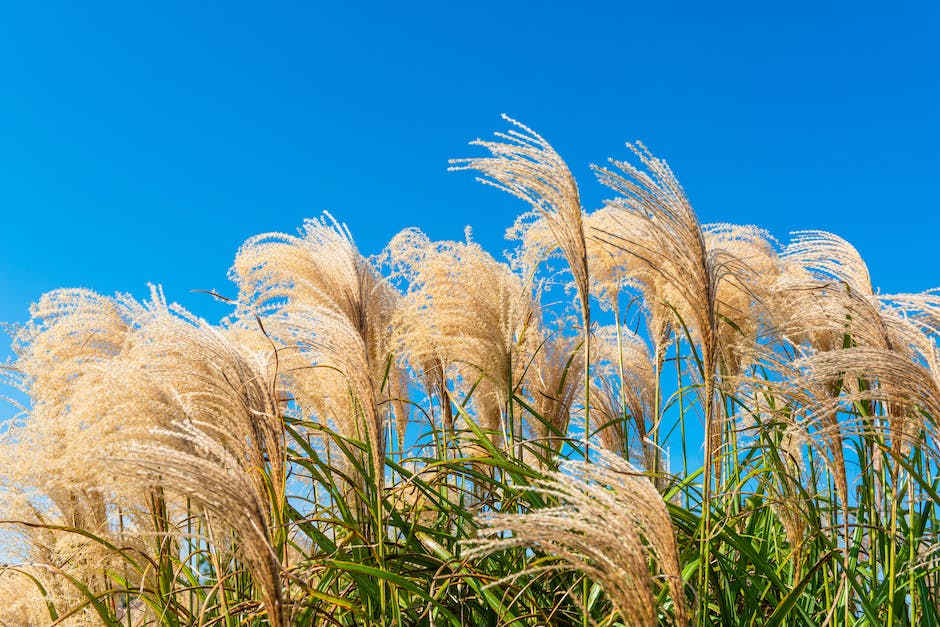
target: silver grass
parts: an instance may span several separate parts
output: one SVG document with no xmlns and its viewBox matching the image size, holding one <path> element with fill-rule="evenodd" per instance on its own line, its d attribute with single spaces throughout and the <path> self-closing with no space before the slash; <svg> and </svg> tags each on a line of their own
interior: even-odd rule
<svg viewBox="0 0 940 627">
<path fill-rule="evenodd" d="M 224 521 L 238 535 L 242 557 L 260 588 L 272 625 L 285 624 L 278 560 L 273 549 L 271 508 L 283 509 L 286 496 L 286 462 L 276 363 L 272 350 L 257 352 L 232 342 L 232 336 L 178 309 L 175 316 L 168 310 L 141 327 L 130 355 L 145 365 L 145 373 L 151 385 L 163 390 L 178 417 L 167 427 L 153 427 L 145 431 L 127 430 L 125 451 L 111 459 L 128 479 L 143 487 L 160 487 L 176 495 L 189 497 Z M 138 382 L 145 388 L 146 380 Z"/>
<path fill-rule="evenodd" d="M 560 249 L 572 274 L 578 295 L 583 328 L 584 375 L 585 381 L 589 377 L 590 355 L 590 289 L 588 257 L 583 214 L 577 184 L 565 162 L 545 139 L 526 126 L 504 115 L 504 119 L 516 128 L 495 135 L 499 141 L 475 141 L 470 144 L 483 147 L 491 153 L 492 157 L 451 160 L 452 170 L 476 170 L 482 173 L 481 182 L 491 185 L 523 200 L 531 207 L 531 212 L 517 220 L 515 229 L 523 233 L 528 230 L 526 223 L 530 216 L 546 226 L 552 237 L 554 246 Z M 585 413 L 589 415 L 590 407 L 589 396 L 590 386 L 585 384 Z M 585 455 L 588 447 L 589 424 L 585 424 L 584 437 Z"/>
<path fill-rule="evenodd" d="M 564 161 L 545 139 L 526 126 L 504 115 L 503 119 L 518 129 L 495 134 L 500 141 L 475 141 L 470 144 L 484 147 L 493 157 L 451 160 L 452 170 L 478 170 L 485 176 L 480 181 L 516 196 L 531 206 L 531 213 L 523 215 L 517 222 L 517 230 L 525 231 L 521 224 L 531 218 L 542 219 L 552 235 L 555 244 L 562 252 L 571 270 L 579 295 L 583 314 L 588 311 L 589 283 L 586 241 L 583 222 L 583 213 L 576 181 Z"/>
<path fill-rule="evenodd" d="M 640 336 L 621 326 L 604 326 L 596 331 L 597 360 L 595 382 L 599 392 L 595 395 L 599 407 L 595 420 L 604 447 L 609 451 L 622 453 L 629 460 L 628 440 L 629 420 L 633 423 L 643 455 L 643 462 L 648 470 L 655 470 L 655 445 L 649 438 L 649 424 L 655 429 L 655 417 L 656 372 L 651 353 L 645 342 Z"/>
<path fill-rule="evenodd" d="M 28 416 L 18 435 L 24 449 L 42 458 L 43 464 L 18 464 L 12 469 L 22 481 L 43 480 L 49 490 L 67 492 L 77 487 L 81 489 L 93 485 L 97 468 L 76 462 L 75 455 L 81 460 L 100 439 L 98 414 L 101 408 L 96 402 L 91 406 L 73 402 L 75 397 L 90 389 L 103 389 L 102 381 L 110 365 L 123 351 L 133 327 L 131 312 L 119 302 L 87 290 L 57 290 L 44 295 L 31 309 L 32 319 L 14 334 L 13 345 L 17 355 L 16 368 L 24 377 L 24 388 L 31 400 Z M 90 425 L 91 429 L 79 429 L 81 424 Z"/>
<path fill-rule="evenodd" d="M 666 581 L 672 601 L 672 621 L 679 626 L 688 622 L 676 543 L 670 518 L 662 498 L 649 480 L 623 459 L 601 451 L 595 463 L 565 462 L 561 470 L 552 474 L 536 488 L 544 494 L 558 500 L 559 505 L 522 514 L 494 514 L 483 517 L 478 540 L 472 543 L 469 556 L 478 556 L 513 547 L 537 548 L 559 558 L 562 563 L 556 566 L 540 566 L 515 574 L 513 578 L 548 568 L 577 569 L 600 584 L 627 625 L 658 625 L 658 612 L 653 583 L 661 578 Z M 651 560 L 658 570 L 655 580 L 650 573 Z"/>
<path fill-rule="evenodd" d="M 407 283 L 407 291 L 395 318 L 395 347 L 415 370 L 440 367 L 439 372 L 467 392 L 473 389 L 473 403 L 477 411 L 480 426 L 489 430 L 505 430 L 504 420 L 511 392 L 518 387 L 522 375 L 537 349 L 540 335 L 536 305 L 531 284 L 513 272 L 507 264 L 498 262 L 474 242 L 432 242 L 420 231 L 410 229 L 398 234 L 389 244 L 386 253 L 395 272 Z M 438 382 L 439 393 L 443 393 L 445 386 Z"/>
<path fill-rule="evenodd" d="M 878 296 L 883 305 L 915 326 L 924 334 L 932 336 L 940 336 L 940 295 L 934 289 L 926 292 L 917 294 L 902 294 L 882 295 Z"/>
<path fill-rule="evenodd" d="M 784 343 L 783 349 L 774 342 L 756 347 L 750 361 L 761 364 L 761 369 L 772 373 L 769 377 L 765 374 L 743 373 L 730 382 L 736 386 L 740 398 L 750 400 L 755 411 L 750 416 L 785 425 L 788 434 L 801 434 L 799 438 L 789 437 L 783 440 L 782 456 L 797 466 L 803 463 L 802 445 L 808 445 L 820 453 L 814 458 L 824 463 L 830 471 L 842 509 L 844 538 L 848 538 L 850 499 L 848 483 L 849 477 L 845 453 L 845 438 L 858 434 L 857 427 L 840 415 L 841 406 L 839 399 L 843 384 L 841 377 L 807 377 L 804 367 L 817 353 L 811 346 Z M 799 496 L 781 507 L 794 512 L 801 511 L 803 497 Z"/>
<path fill-rule="evenodd" d="M 400 297 L 371 262 L 358 251 L 347 228 L 326 214 L 324 218 L 306 221 L 300 237 L 271 232 L 248 239 L 239 252 L 230 274 L 238 285 L 246 321 L 259 315 L 268 334 L 279 345 L 278 357 L 298 403 L 323 423 L 333 423 L 345 436 L 366 438 L 373 452 L 375 474 L 381 481 L 381 468 L 386 449 L 385 434 L 386 418 L 395 418 L 401 435 L 408 417 L 401 399 L 406 396 L 407 382 L 404 371 L 391 356 L 391 322 Z"/>
<path fill-rule="evenodd" d="M 774 290 L 774 332 L 796 345 L 805 344 L 818 353 L 838 352 L 847 347 L 863 347 L 894 353 L 902 360 L 916 359 L 916 345 L 923 343 L 925 332 L 930 332 L 929 324 L 920 328 L 911 322 L 902 297 L 898 302 L 874 294 L 867 268 L 857 251 L 846 241 L 830 233 L 814 231 L 799 233 L 785 251 L 784 258 L 789 265 Z M 829 381 L 822 381 L 818 372 L 805 383 L 811 386 L 822 386 L 830 392 L 827 403 L 832 414 L 824 420 L 831 425 L 837 425 L 838 391 L 842 388 L 843 377 L 835 371 Z M 899 404 L 885 399 L 887 418 L 893 430 L 903 434 L 910 428 L 910 418 Z M 903 436 L 893 440 L 897 451 L 908 449 L 907 438 Z M 875 452 L 875 464 L 881 464 L 881 454 Z M 842 436 L 833 434 L 833 438 L 838 441 Z"/>
<path fill-rule="evenodd" d="M 287 614 L 283 604 L 279 560 L 270 541 L 270 515 L 264 493 L 258 490 L 255 471 L 219 441 L 215 425 L 193 421 L 177 423 L 172 429 L 153 431 L 165 443 L 153 445 L 144 440 L 130 445 L 125 456 L 113 460 L 132 478 L 144 485 L 163 486 L 178 494 L 188 496 L 211 512 L 236 534 L 239 542 L 238 558 L 249 568 L 254 582 L 259 585 L 267 614 L 272 625 L 287 625 Z"/>
<path fill-rule="evenodd" d="M 800 265 L 818 277 L 834 279 L 845 284 L 855 292 L 868 295 L 873 293 L 870 276 L 867 266 L 859 253 L 849 242 L 831 233 L 818 230 L 808 230 L 793 233 L 793 238 L 783 253 L 787 259 Z"/>
<path fill-rule="evenodd" d="M 12 549 L 4 555 L 18 566 L 32 571 L 47 589 L 50 600 L 63 605 L 75 605 L 81 601 L 79 592 L 62 578 L 52 576 L 52 569 L 100 586 L 105 582 L 104 569 L 116 566 L 117 560 L 99 544 L 74 533 L 52 531 L 48 525 L 72 527 L 114 539 L 109 532 L 107 517 L 99 494 L 75 491 L 70 494 L 58 494 L 54 504 L 41 505 L 42 500 L 34 494 L 29 496 L 22 492 L 6 492 L 0 500 L 0 511 L 3 517 L 3 528 L 8 544 L 4 549 Z"/>
<path fill-rule="evenodd" d="M 647 316 L 647 323 L 657 362 L 662 359 L 675 319 L 675 312 L 671 301 L 679 299 L 669 297 L 669 285 L 660 278 L 649 264 L 637 262 L 634 255 L 625 253 L 621 245 L 629 241 L 633 243 L 631 247 L 638 250 L 655 248 L 656 243 L 649 239 L 649 234 L 633 228 L 628 221 L 622 220 L 622 211 L 611 202 L 589 214 L 586 219 L 588 239 L 589 262 L 594 290 L 603 307 L 608 308 L 619 314 L 619 305 L 623 292 L 641 291 L 644 297 L 640 302 Z"/>
<path fill-rule="evenodd" d="M 34 455 L 21 457 L 20 465 L 7 473 L 10 479 L 33 487 L 53 503 L 62 516 L 60 523 L 112 538 L 118 525 L 105 514 L 110 505 L 127 512 L 157 507 L 150 515 L 166 516 L 162 492 L 200 499 L 199 487 L 212 488 L 203 478 L 225 450 L 225 467 L 216 468 L 219 485 L 225 485 L 235 459 L 251 489 L 239 488 L 232 498 L 246 498 L 265 503 L 270 491 L 261 473 L 269 474 L 274 507 L 283 507 L 286 473 L 273 351 L 257 352 L 232 343 L 232 336 L 178 308 L 170 308 L 156 288 L 149 303 L 139 303 L 128 297 L 107 298 L 83 291 L 67 291 L 48 294 L 34 310 L 34 320 L 17 336 L 18 365 L 27 377 L 33 405 L 26 421 L 11 434 L 18 447 L 26 447 Z M 279 582 L 276 574 L 252 557 L 272 620 L 279 619 Z M 212 439 L 214 449 L 204 442 L 201 449 L 195 439 L 180 436 L 174 424 L 190 430 L 198 424 L 201 439 Z M 248 552 L 261 553 L 255 533 L 244 538 Z M 141 456 L 138 466 L 127 451 L 139 449 L 146 452 L 161 451 L 161 455 Z M 152 471 L 159 460 L 163 472 L 142 477 L 143 470 Z M 55 550 L 42 561 L 55 566 Z M 40 551 L 48 542 L 33 541 L 33 548 Z M 268 523 L 255 525 L 268 534 Z M 132 520 L 122 515 L 121 528 Z M 58 534 L 56 544 L 69 538 Z M 199 452 L 214 451 L 209 458 Z M 156 532 L 168 533 L 165 525 Z"/>
<path fill-rule="evenodd" d="M 0 598 L 4 599 L 4 603 L 0 604 L 0 625 L 11 626 L 40 625 L 50 621 L 46 601 L 34 582 L 30 577 L 38 578 L 42 577 L 42 569 L 28 566 L 17 566 L 13 567 L 0 567 Z"/>
<path fill-rule="evenodd" d="M 746 357 L 758 340 L 762 325 L 766 323 L 774 287 L 785 266 L 776 252 L 776 243 L 766 231 L 753 226 L 717 223 L 702 225 L 705 243 L 710 255 L 723 267 L 717 272 L 716 313 L 719 319 L 718 338 L 724 373 L 729 376 L 739 373 L 747 367 Z"/>
<path fill-rule="evenodd" d="M 582 340 L 578 337 L 564 334 L 564 327 L 560 324 L 558 328 L 550 332 L 538 348 L 528 377 L 526 386 L 532 399 L 532 406 L 538 415 L 530 417 L 529 424 L 532 437 L 549 444 L 551 449 L 556 452 L 560 450 L 564 437 L 567 433 L 571 416 L 579 397 L 583 393 L 584 381 L 582 377 L 584 352 L 580 350 Z"/>
<path fill-rule="evenodd" d="M 937 418 L 940 414 L 940 356 L 934 343 L 930 342 L 920 347 L 919 359 L 915 359 L 884 348 L 856 347 L 813 354 L 802 359 L 799 363 L 803 370 L 803 382 L 807 385 L 820 385 L 841 377 L 846 383 L 839 397 L 825 398 L 813 409 L 820 414 L 833 411 L 843 404 L 878 402 L 885 404 L 888 421 L 888 430 L 879 434 L 891 442 L 893 448 L 905 452 L 910 446 L 922 444 L 925 437 L 932 441 L 935 448 L 940 442 L 937 435 Z M 854 428 L 864 431 L 876 428 L 872 422 L 864 420 Z M 853 383 L 859 380 L 871 382 L 862 388 Z M 850 429 L 853 425 L 843 425 L 842 429 Z"/>
<path fill-rule="evenodd" d="M 821 231 L 796 232 L 794 239 L 785 249 L 782 256 L 785 267 L 772 291 L 774 301 L 772 309 L 774 331 L 796 344 L 807 342 L 816 350 L 826 351 L 843 347 L 846 336 L 850 337 L 852 344 L 883 347 L 892 350 L 903 350 L 908 329 L 904 320 L 874 293 L 867 267 L 856 249 L 843 239 L 833 234 Z"/>
<path fill-rule="evenodd" d="M 718 287 L 734 258 L 723 250 L 709 250 L 700 224 L 685 194 L 668 165 L 654 156 L 641 144 L 629 145 L 644 169 L 627 162 L 610 160 L 615 169 L 595 167 L 599 181 L 619 194 L 616 198 L 606 201 L 605 207 L 610 213 L 609 219 L 599 228 L 595 227 L 592 236 L 626 256 L 623 265 L 629 268 L 633 278 L 641 287 L 648 302 L 653 302 L 658 320 L 652 332 L 657 360 L 662 358 L 665 338 L 661 334 L 667 326 L 663 312 L 671 309 L 692 334 L 691 340 L 699 345 L 703 375 L 703 404 L 705 415 L 705 466 L 712 468 L 720 483 L 720 465 L 716 460 L 721 441 L 720 406 L 715 402 L 720 350 L 718 303 Z M 710 490 L 708 472 L 706 472 L 706 495 Z"/>
</svg>

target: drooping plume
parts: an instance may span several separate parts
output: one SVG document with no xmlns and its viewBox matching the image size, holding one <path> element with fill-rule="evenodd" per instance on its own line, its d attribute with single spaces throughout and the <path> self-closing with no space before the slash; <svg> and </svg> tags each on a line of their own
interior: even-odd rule
<svg viewBox="0 0 940 627">
<path fill-rule="evenodd" d="M 304 409 L 322 422 L 334 424 L 346 437 L 367 438 L 372 449 L 376 475 L 381 476 L 380 465 L 386 449 L 384 433 L 387 418 L 397 417 L 400 434 L 407 418 L 404 408 L 396 399 L 405 398 L 406 376 L 392 357 L 390 346 L 391 322 L 400 296 L 356 247 L 347 229 L 327 215 L 324 219 L 308 219 L 300 236 L 272 233 L 252 237 L 241 247 L 231 273 L 240 290 L 239 300 L 246 309 L 245 316 L 259 315 L 268 334 L 278 343 L 281 368 L 292 381 L 293 396 Z"/>
<path fill-rule="evenodd" d="M 273 351 L 256 352 L 232 343 L 231 336 L 178 308 L 168 307 L 160 291 L 154 288 L 150 302 L 141 304 L 129 297 L 108 298 L 84 291 L 53 292 L 42 299 L 34 310 L 34 319 L 18 336 L 19 366 L 28 378 L 33 405 L 28 419 L 13 434 L 18 446 L 29 447 L 35 456 L 13 480 L 33 486 L 54 504 L 62 524 L 116 540 L 117 525 L 108 509 L 116 506 L 127 512 L 150 507 L 149 516 L 137 520 L 139 532 L 146 532 L 139 521 L 160 518 L 151 533 L 168 534 L 167 503 L 162 495 L 191 498 L 227 523 L 242 542 L 243 558 L 263 591 L 266 608 L 273 624 L 283 624 L 278 562 L 270 542 L 272 508 L 284 507 L 286 466 Z M 107 563 L 98 559 L 94 565 L 102 577 Z M 103 550 L 101 543 L 88 542 L 88 550 Z M 43 560 L 55 565 L 55 554 Z"/>
<path fill-rule="evenodd" d="M 724 372 L 729 375 L 737 374 L 747 366 L 746 362 L 767 320 L 774 287 L 782 271 L 782 263 L 777 254 L 774 241 L 767 232 L 757 227 L 722 223 L 703 225 L 703 231 L 706 247 L 713 262 L 721 265 L 716 270 L 716 314 L 718 318 L 718 339 Z"/>
<path fill-rule="evenodd" d="M 481 427 L 492 430 L 500 430 L 504 410 L 538 344 L 539 328 L 535 302 L 530 284 L 513 272 L 507 264 L 496 261 L 477 244 L 472 242 L 432 242 L 418 230 L 406 230 L 396 236 L 388 246 L 387 255 L 396 272 L 408 282 L 408 290 L 395 321 L 397 347 L 415 369 L 421 369 L 438 363 L 445 374 L 449 371 L 458 378 L 465 393 L 475 387 L 472 398 L 478 412 Z"/>
<path fill-rule="evenodd" d="M 532 211 L 518 218 L 516 230 L 524 237 L 526 221 L 542 219 L 554 239 L 554 244 L 562 251 L 574 278 L 583 310 L 588 310 L 589 284 L 586 242 L 583 221 L 583 213 L 576 181 L 564 161 L 545 139 L 524 125 L 504 115 L 504 119 L 517 128 L 495 136 L 502 141 L 489 142 L 480 140 L 470 143 L 488 149 L 493 157 L 452 160 L 452 170 L 479 170 L 484 176 L 481 181 L 516 196 L 530 205 Z"/>
<path fill-rule="evenodd" d="M 593 231 L 592 236 L 624 255 L 626 259 L 623 263 L 642 290 L 653 312 L 655 352 L 658 361 L 663 353 L 663 337 L 655 337 L 668 327 L 666 320 L 690 331 L 690 341 L 698 344 L 704 393 L 703 403 L 706 419 L 705 457 L 707 466 L 711 466 L 720 447 L 721 434 L 715 395 L 720 351 L 719 323 L 717 294 L 727 254 L 719 250 L 709 250 L 700 224 L 685 194 L 668 165 L 651 154 L 643 145 L 628 145 L 645 169 L 640 168 L 628 162 L 611 160 L 616 169 L 595 168 L 599 180 L 620 195 L 604 204 L 610 215 Z M 664 315 L 667 310 L 675 313 L 671 320 Z M 719 465 L 715 464 L 715 475 L 720 473 Z"/>
<path fill-rule="evenodd" d="M 648 470 L 654 470 L 655 445 L 648 437 L 649 429 L 656 419 L 655 412 L 656 372 L 650 351 L 641 337 L 625 328 L 610 325 L 596 330 L 597 361 L 598 411 L 594 420 L 605 449 L 620 454 L 629 460 L 630 452 L 628 448 L 631 421 L 643 456 L 643 462 Z"/>
<path fill-rule="evenodd" d="M 128 358 L 141 367 L 138 386 L 162 391 L 167 415 L 175 418 L 168 427 L 154 427 L 144 432 L 127 431 L 125 452 L 113 455 L 112 461 L 132 481 L 193 499 L 235 532 L 241 547 L 240 555 L 260 587 L 272 625 L 285 624 L 278 558 L 272 538 L 276 533 L 273 515 L 285 507 L 287 472 L 277 363 L 273 348 L 257 351 L 233 341 L 234 336 L 177 308 L 173 312 L 161 306 L 156 315 L 140 327 Z"/>
<path fill-rule="evenodd" d="M 628 625 L 657 625 L 654 581 L 649 565 L 652 558 L 666 582 L 673 604 L 672 623 L 685 626 L 687 619 L 678 554 L 671 521 L 662 498 L 650 481 L 626 461 L 609 453 L 599 453 L 597 463 L 565 462 L 561 471 L 551 473 L 548 480 L 539 484 L 545 495 L 558 499 L 558 505 L 524 514 L 496 514 L 482 518 L 484 525 L 470 555 L 488 554 L 511 547 L 535 547 L 562 560 L 558 568 L 580 570 L 602 586 L 622 619 Z"/>
<path fill-rule="evenodd" d="M 484 176 L 481 181 L 516 196 L 530 205 L 532 211 L 516 221 L 515 229 L 525 242 L 529 218 L 536 218 L 536 228 L 547 228 L 552 237 L 554 246 L 561 250 L 572 274 L 578 295 L 583 326 L 584 378 L 588 380 L 590 363 L 590 286 L 587 249 L 583 214 L 577 184 L 565 162 L 546 140 L 526 126 L 504 115 L 504 119 L 518 129 L 495 134 L 500 141 L 488 142 L 479 140 L 471 143 L 487 149 L 493 157 L 452 160 L 452 170 L 479 170 Z M 542 255 L 542 251 L 532 250 L 535 257 L 532 261 L 523 263 L 529 273 L 534 273 L 534 266 Z M 590 412 L 589 385 L 585 385 L 585 416 Z M 586 423 L 584 434 L 584 447 L 587 454 L 589 427 Z"/>
<path fill-rule="evenodd" d="M 578 336 L 565 334 L 565 325 L 563 320 L 556 329 L 552 329 L 538 348 L 528 378 L 528 387 L 537 416 L 533 416 L 529 419 L 531 434 L 545 445 L 547 441 L 551 450 L 558 451 L 567 433 L 571 416 L 579 397 L 583 392 L 584 380 L 582 376 L 584 354 L 581 348 L 581 340 Z"/>
</svg>

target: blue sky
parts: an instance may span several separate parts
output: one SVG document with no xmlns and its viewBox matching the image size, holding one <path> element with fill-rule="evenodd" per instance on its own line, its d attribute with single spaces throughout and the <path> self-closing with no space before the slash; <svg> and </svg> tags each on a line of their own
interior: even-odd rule
<svg viewBox="0 0 940 627">
<path fill-rule="evenodd" d="M 676 170 L 702 220 L 760 224 L 783 240 L 792 229 L 821 228 L 841 234 L 861 249 L 882 292 L 913 291 L 940 286 L 934 245 L 940 225 L 939 11 L 937 3 L 885 5 L 794 3 L 615 3 L 580 6 L 544 3 L 508 6 L 497 2 L 384 4 L 47 2 L 3 4 L 0 16 L 0 321 L 24 320 L 28 304 L 55 287 L 76 286 L 146 295 L 146 282 L 162 283 L 169 297 L 211 318 L 225 312 L 192 288 L 233 293 L 225 274 L 240 243 L 251 234 L 273 230 L 293 232 L 306 218 L 327 209 L 350 226 L 363 252 L 376 252 L 400 228 L 419 225 L 434 238 L 460 238 L 466 223 L 493 253 L 502 250 L 502 231 L 524 207 L 461 173 L 447 173 L 447 158 L 480 154 L 465 143 L 504 127 L 498 115 L 505 112 L 538 130 L 565 156 L 581 183 L 585 204 L 592 209 L 605 197 L 587 166 L 626 154 L 624 141 L 641 139 Z M 0 362 L 7 353 L 7 341 L 0 338 Z"/>
</svg>

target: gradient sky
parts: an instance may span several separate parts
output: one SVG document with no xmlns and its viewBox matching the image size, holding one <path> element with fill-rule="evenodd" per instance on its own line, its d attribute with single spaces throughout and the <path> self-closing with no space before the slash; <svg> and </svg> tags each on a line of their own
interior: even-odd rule
<svg viewBox="0 0 940 627">
<path fill-rule="evenodd" d="M 326 209 L 350 226 L 363 252 L 377 252 L 397 230 L 418 225 L 435 238 L 461 238 L 466 223 L 494 254 L 503 249 L 502 232 L 523 208 L 519 202 L 475 183 L 471 174 L 446 172 L 447 158 L 481 154 L 465 142 L 503 128 L 500 112 L 526 122 L 552 142 L 579 178 L 586 206 L 594 209 L 606 195 L 590 176 L 589 164 L 627 155 L 623 142 L 640 139 L 674 168 L 703 221 L 754 222 L 785 241 L 790 230 L 828 229 L 854 242 L 870 265 L 874 282 L 883 292 L 918 291 L 940 285 L 934 243 L 940 230 L 940 80 L 940 4 L 699 3 L 519 4 L 481 2 L 385 3 L 99 3 L 3 3 L 0 21 L 0 321 L 24 320 L 29 303 L 55 287 L 74 286 L 146 296 L 146 282 L 162 283 L 169 298 L 212 318 L 225 311 L 192 288 L 234 293 L 225 275 L 240 243 L 251 234 L 272 230 L 294 232 L 304 219 Z M 9 350 L 0 338 L 0 362 Z"/>
</svg>

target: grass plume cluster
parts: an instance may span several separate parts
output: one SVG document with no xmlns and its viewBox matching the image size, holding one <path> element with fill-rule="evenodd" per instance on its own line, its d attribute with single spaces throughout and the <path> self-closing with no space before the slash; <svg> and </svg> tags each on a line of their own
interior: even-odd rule
<svg viewBox="0 0 940 627">
<path fill-rule="evenodd" d="M 514 247 L 502 261 L 472 241 L 432 241 L 417 228 L 402 231 L 376 256 L 361 254 L 346 227 L 328 215 L 307 221 L 297 235 L 270 233 L 250 238 L 237 253 L 230 275 L 236 287 L 227 319 L 212 324 L 167 301 L 157 287 L 145 301 L 66 288 L 44 295 L 12 336 L 17 360 L 0 369 L 0 382 L 30 399 L 0 431 L 0 616 L 0 625 L 339 625 L 940 625 L 940 498 L 937 419 L 940 415 L 940 297 L 934 293 L 883 295 L 874 290 L 865 262 L 851 244 L 830 233 L 807 230 L 784 245 L 755 225 L 701 224 L 670 167 L 641 144 L 629 145 L 631 158 L 594 169 L 612 196 L 599 209 L 585 209 L 569 167 L 541 135 L 507 118 L 510 128 L 491 141 L 473 142 L 490 155 L 451 162 L 525 202 L 527 209 L 506 232 Z"/>
</svg>

